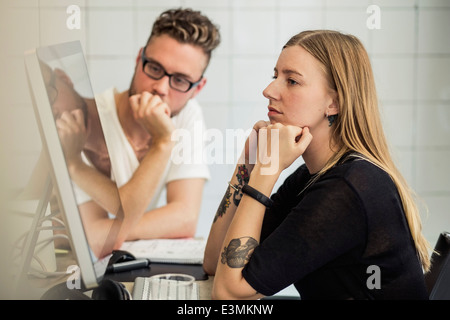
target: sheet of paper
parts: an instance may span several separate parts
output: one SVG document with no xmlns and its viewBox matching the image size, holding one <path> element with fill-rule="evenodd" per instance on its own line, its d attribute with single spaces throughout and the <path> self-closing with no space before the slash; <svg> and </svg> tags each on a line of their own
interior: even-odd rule
<svg viewBox="0 0 450 320">
<path fill-rule="evenodd" d="M 147 258 L 154 262 L 183 263 L 202 264 L 206 243 L 205 239 L 188 238 L 186 239 L 156 239 L 131 241 L 125 242 L 120 249 L 130 252 L 137 258 Z"/>
</svg>

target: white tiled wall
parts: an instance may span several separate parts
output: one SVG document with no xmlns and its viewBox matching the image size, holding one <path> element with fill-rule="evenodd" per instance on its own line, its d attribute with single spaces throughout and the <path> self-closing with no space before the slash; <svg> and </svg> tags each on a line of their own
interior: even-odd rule
<svg viewBox="0 0 450 320">
<path fill-rule="evenodd" d="M 358 36 L 366 46 L 373 62 L 386 134 L 402 172 L 430 209 L 428 218 L 424 217 L 424 232 L 433 245 L 439 232 L 450 229 L 450 0 L 315 0 L 177 0 L 165 1 L 141 0 L 2 0 L 0 25 L 1 48 L 2 65 L 0 70 L 1 122 L 2 169 L 0 176 L 6 188 L 21 188 L 27 180 L 40 147 L 40 142 L 26 85 L 22 58 L 24 50 L 38 46 L 79 39 L 84 47 L 94 90 L 98 92 L 110 86 L 123 90 L 129 86 L 139 48 L 144 45 L 155 17 L 165 8 L 183 6 L 201 10 L 220 26 L 223 42 L 215 53 L 206 74 L 209 83 L 198 97 L 203 106 L 208 127 L 221 130 L 251 127 L 255 121 L 265 117 L 266 102 L 261 92 L 271 80 L 272 71 L 281 48 L 290 36 L 304 29 L 325 28 L 341 30 Z M 213 217 L 234 166 L 216 164 L 211 166 L 212 178 L 207 184 L 197 235 L 206 237 Z M 66 8 L 73 3 L 81 8 L 81 29 L 69 30 L 65 24 L 67 17 Z M 381 29 L 369 29 L 366 24 L 369 14 L 366 10 L 370 4 L 378 5 L 381 10 Z"/>
</svg>

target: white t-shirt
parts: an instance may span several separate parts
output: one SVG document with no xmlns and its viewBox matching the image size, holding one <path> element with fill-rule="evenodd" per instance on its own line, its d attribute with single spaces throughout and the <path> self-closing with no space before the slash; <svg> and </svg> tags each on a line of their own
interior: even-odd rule
<svg viewBox="0 0 450 320">
<path fill-rule="evenodd" d="M 172 119 L 176 128 L 172 138 L 177 141 L 162 178 L 158 184 L 154 197 L 150 202 L 147 210 L 151 210 L 157 207 L 160 197 L 168 182 L 181 179 L 196 178 L 203 178 L 207 180 L 211 177 L 209 171 L 207 164 L 203 161 L 203 151 L 204 147 L 203 136 L 205 125 L 202 111 L 200 105 L 194 100 L 189 100 L 186 106 L 175 116 Z M 127 183 L 139 165 L 139 162 L 119 122 L 114 96 L 116 92 L 116 88 L 111 88 L 95 96 L 97 106 L 103 131 L 111 161 L 111 179 L 115 181 L 119 187 Z M 79 204 L 90 200 L 89 196 L 77 187 L 77 200 Z"/>
</svg>

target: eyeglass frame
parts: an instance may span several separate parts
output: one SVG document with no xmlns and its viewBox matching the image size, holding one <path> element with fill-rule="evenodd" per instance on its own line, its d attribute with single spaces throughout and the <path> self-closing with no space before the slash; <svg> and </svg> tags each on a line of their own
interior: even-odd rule
<svg viewBox="0 0 450 320">
<path fill-rule="evenodd" d="M 142 50 L 141 54 L 142 68 L 143 73 L 150 78 L 154 80 L 159 80 L 166 76 L 170 77 L 169 78 L 169 86 L 173 89 L 179 92 L 185 93 L 189 91 L 200 83 L 203 78 L 203 74 L 198 81 L 194 82 L 192 82 L 186 79 L 183 79 L 189 83 L 189 86 L 187 90 L 183 91 L 173 87 L 172 82 L 172 77 L 180 74 L 169 74 L 161 64 L 154 60 L 147 57 L 146 58 L 145 52 L 146 48 L 145 46 Z M 162 69 L 163 73 L 161 77 L 157 78 L 154 77 L 145 72 L 145 67 L 147 63 L 154 63 L 158 65 Z"/>
</svg>

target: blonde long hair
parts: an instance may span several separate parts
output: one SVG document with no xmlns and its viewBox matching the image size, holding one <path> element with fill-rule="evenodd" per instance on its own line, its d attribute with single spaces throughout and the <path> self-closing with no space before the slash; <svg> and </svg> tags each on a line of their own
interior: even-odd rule
<svg viewBox="0 0 450 320">
<path fill-rule="evenodd" d="M 362 154 L 366 159 L 379 167 L 389 174 L 397 187 L 418 255 L 424 271 L 428 271 L 430 267 L 430 260 L 429 253 L 430 245 L 422 233 L 422 225 L 419 210 L 415 201 L 415 195 L 393 162 L 383 130 L 378 107 L 378 102 L 373 74 L 368 54 L 360 41 L 354 36 L 330 30 L 314 30 L 302 32 L 294 36 L 286 43 L 285 47 L 299 45 L 307 51 L 321 63 L 329 82 L 330 87 L 337 91 L 339 104 L 339 113 L 334 123 L 331 144 L 340 147 L 324 168 L 318 173 L 320 175 L 336 164 L 339 159 L 347 152 L 352 151 Z"/>
</svg>

